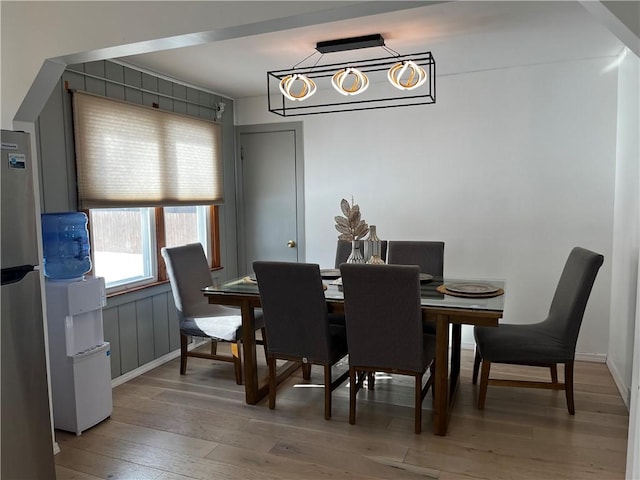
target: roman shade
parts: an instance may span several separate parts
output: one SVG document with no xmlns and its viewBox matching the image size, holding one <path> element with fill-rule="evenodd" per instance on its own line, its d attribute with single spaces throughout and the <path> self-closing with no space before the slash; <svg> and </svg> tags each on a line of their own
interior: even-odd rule
<svg viewBox="0 0 640 480">
<path fill-rule="evenodd" d="M 79 205 L 81 209 L 100 208 L 214 204 L 223 202 L 223 190 L 221 140 L 221 128 L 219 124 L 206 120 L 75 91 L 73 97 L 74 131 Z"/>
</svg>

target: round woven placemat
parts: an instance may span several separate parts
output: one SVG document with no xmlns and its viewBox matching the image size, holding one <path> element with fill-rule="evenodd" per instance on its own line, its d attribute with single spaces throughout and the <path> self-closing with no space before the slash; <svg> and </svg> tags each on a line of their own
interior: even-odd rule
<svg viewBox="0 0 640 480">
<path fill-rule="evenodd" d="M 500 287 L 497 291 L 486 293 L 476 294 L 466 293 L 462 293 L 450 291 L 446 288 L 446 285 L 439 285 L 436 290 L 441 293 L 453 296 L 468 298 L 487 298 L 496 297 L 504 294 L 504 290 Z"/>
</svg>

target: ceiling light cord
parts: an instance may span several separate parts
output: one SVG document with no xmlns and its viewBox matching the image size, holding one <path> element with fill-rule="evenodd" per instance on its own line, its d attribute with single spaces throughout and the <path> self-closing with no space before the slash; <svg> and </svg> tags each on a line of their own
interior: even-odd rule
<svg viewBox="0 0 640 480">
<path fill-rule="evenodd" d="M 390 48 L 385 45 L 381 45 L 381 48 L 387 51 L 387 53 L 391 54 L 392 56 L 399 57 L 401 56 L 398 52 Z"/>
</svg>

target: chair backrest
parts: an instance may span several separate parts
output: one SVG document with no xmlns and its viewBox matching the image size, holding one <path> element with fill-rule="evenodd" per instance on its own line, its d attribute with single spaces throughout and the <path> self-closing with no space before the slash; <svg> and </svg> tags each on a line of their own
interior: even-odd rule
<svg viewBox="0 0 640 480">
<path fill-rule="evenodd" d="M 390 368 L 414 372 L 422 372 L 425 365 L 423 342 L 423 331 L 420 298 L 419 268 L 415 266 L 344 264 L 340 267 L 343 285 L 350 366 L 369 366 L 384 369 Z"/>
<path fill-rule="evenodd" d="M 311 362 L 330 362 L 329 325 L 327 307 L 319 266 L 315 264 L 265 261 L 253 261 L 253 268 L 257 279 L 267 337 L 267 349 L 270 354 L 305 357 Z"/>
<path fill-rule="evenodd" d="M 337 242 L 335 262 L 335 269 L 339 268 L 340 264 L 345 263 L 347 260 L 352 250 L 352 246 L 351 241 L 342 240 L 338 240 Z M 381 259 L 386 262 L 387 252 L 387 241 L 382 239 L 381 244 Z M 364 249 L 364 244 L 365 240 L 358 240 L 360 243 L 360 250 L 363 255 L 365 254 Z"/>
<path fill-rule="evenodd" d="M 562 337 L 564 342 L 575 350 L 576 343 L 589 296 L 599 269 L 603 263 L 604 259 L 602 255 L 580 247 L 575 247 L 570 253 L 565 265 L 550 306 L 549 315 L 545 322 L 557 334 Z"/>
<path fill-rule="evenodd" d="M 183 321 L 187 318 L 216 314 L 217 306 L 209 304 L 201 289 L 212 284 L 212 279 L 208 263 L 202 246 L 199 242 L 182 246 L 166 248 L 162 248 L 161 253 L 165 262 L 175 303 L 180 320 Z"/>
<path fill-rule="evenodd" d="M 389 241 L 388 250 L 388 263 L 396 265 L 418 265 L 421 272 L 442 278 L 444 269 L 444 242 L 438 241 Z"/>
</svg>

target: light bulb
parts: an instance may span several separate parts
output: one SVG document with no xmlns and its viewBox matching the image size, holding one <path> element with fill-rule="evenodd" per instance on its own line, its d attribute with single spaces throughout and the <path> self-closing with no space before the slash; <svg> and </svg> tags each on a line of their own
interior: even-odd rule
<svg viewBox="0 0 640 480">
<path fill-rule="evenodd" d="M 332 86 L 340 93 L 344 95 L 356 95 L 365 91 L 369 85 L 369 80 L 365 74 L 354 68 L 349 67 L 339 71 L 332 76 Z M 349 88 L 344 85 L 345 81 L 349 76 L 353 76 L 353 82 Z"/>
<path fill-rule="evenodd" d="M 317 88 L 314 81 L 302 74 L 293 74 L 285 77 L 280 81 L 279 88 L 282 94 L 289 99 L 293 101 L 301 101 L 307 99 L 315 93 Z M 297 93 L 291 90 L 296 82 L 301 83 L 301 88 Z"/>
<path fill-rule="evenodd" d="M 397 63 L 390 68 L 387 75 L 390 82 L 393 86 L 401 90 L 412 90 L 419 87 L 425 83 L 427 79 L 427 75 L 425 70 L 414 62 L 410 60 Z M 408 76 L 404 82 L 403 79 L 408 73 Z"/>
</svg>

